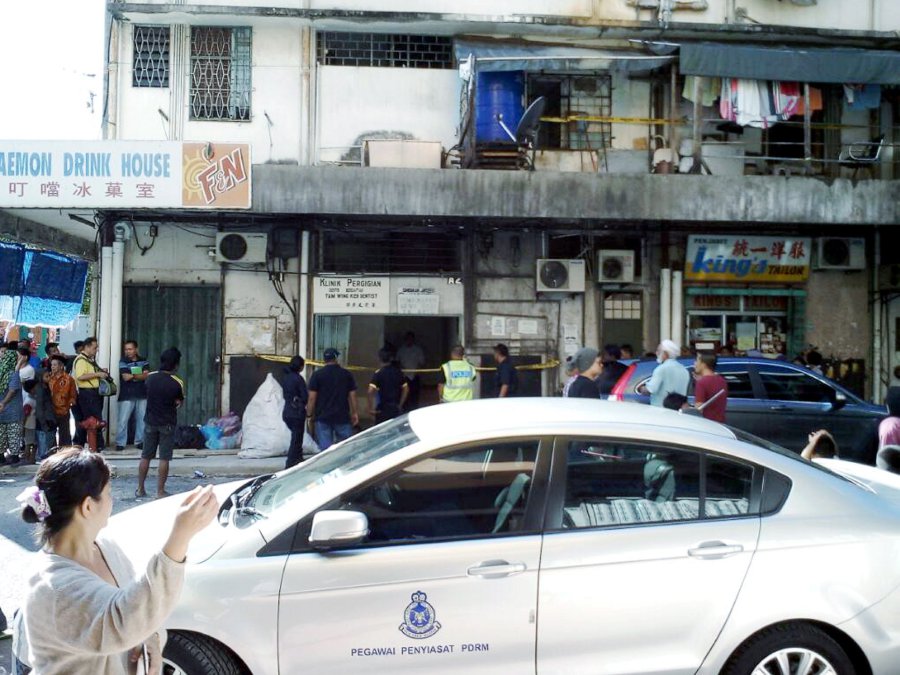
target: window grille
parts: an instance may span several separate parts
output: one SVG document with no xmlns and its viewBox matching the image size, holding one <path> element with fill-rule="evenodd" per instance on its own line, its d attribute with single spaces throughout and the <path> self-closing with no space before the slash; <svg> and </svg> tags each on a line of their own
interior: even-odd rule
<svg viewBox="0 0 900 675">
<path fill-rule="evenodd" d="M 247 27 L 231 28 L 194 26 L 191 30 L 191 120 L 249 120 L 251 104 L 251 29 Z"/>
<path fill-rule="evenodd" d="M 145 87 L 164 88 L 169 86 L 170 31 L 168 26 L 154 26 L 136 25 L 133 29 L 133 87 Z"/>
<path fill-rule="evenodd" d="M 439 69 L 453 69 L 452 38 L 426 35 L 330 32 L 319 32 L 317 36 L 317 61 L 321 65 Z"/>
<path fill-rule="evenodd" d="M 373 232 L 345 231 L 325 231 L 320 239 L 318 271 L 341 273 L 390 273 L 433 274 L 461 271 L 460 238 L 452 233 L 428 233 L 417 231 Z"/>
<path fill-rule="evenodd" d="M 607 73 L 581 75 L 561 74 L 557 75 L 543 73 L 527 78 L 529 103 L 539 96 L 545 96 L 547 100 L 544 117 L 564 117 L 577 116 L 610 118 L 612 114 L 612 77 Z M 612 135 L 612 126 L 610 122 L 583 121 L 574 121 L 564 124 L 544 124 L 541 129 L 540 142 L 541 147 L 574 150 L 594 150 L 611 147 Z"/>
</svg>

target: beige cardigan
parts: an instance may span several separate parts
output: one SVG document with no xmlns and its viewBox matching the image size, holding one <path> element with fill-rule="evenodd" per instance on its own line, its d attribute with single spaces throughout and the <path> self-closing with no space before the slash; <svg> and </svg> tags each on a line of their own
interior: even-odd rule
<svg viewBox="0 0 900 675">
<path fill-rule="evenodd" d="M 149 562 L 145 573 L 137 579 L 132 565 L 120 547 L 111 540 L 98 539 L 97 543 L 119 587 L 112 586 L 91 571 L 70 559 L 49 553 L 40 553 L 38 571 L 30 578 L 30 588 L 23 614 L 27 647 L 27 659 L 35 675 L 130 675 L 136 671 L 137 665 L 129 662 L 129 650 L 145 642 L 158 631 L 180 597 L 184 576 L 184 563 L 176 563 L 162 552 L 157 553 Z"/>
</svg>

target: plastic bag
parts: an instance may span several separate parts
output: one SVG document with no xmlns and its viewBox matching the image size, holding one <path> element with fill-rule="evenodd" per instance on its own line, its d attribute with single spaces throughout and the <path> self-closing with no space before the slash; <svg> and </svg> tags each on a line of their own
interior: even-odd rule
<svg viewBox="0 0 900 675">
<path fill-rule="evenodd" d="M 248 458 L 276 457 L 286 455 L 290 444 L 291 433 L 282 419 L 282 412 L 284 404 L 282 388 L 272 374 L 268 374 L 266 379 L 257 391 L 246 408 L 243 418 L 243 435 L 239 457 Z"/>
</svg>

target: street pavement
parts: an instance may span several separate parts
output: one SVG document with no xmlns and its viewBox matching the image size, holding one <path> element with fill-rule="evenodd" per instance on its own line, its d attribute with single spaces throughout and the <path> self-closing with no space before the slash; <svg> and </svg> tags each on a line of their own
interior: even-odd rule
<svg viewBox="0 0 900 675">
<path fill-rule="evenodd" d="M 21 520 L 16 496 L 32 482 L 36 467 L 0 467 L 0 606 L 9 620 L 16 608 L 20 606 L 27 591 L 27 580 L 30 573 L 29 556 L 39 548 L 34 539 L 34 527 Z M 202 456 L 184 457 L 175 456 L 165 490 L 172 494 L 192 490 L 197 484 L 220 483 L 251 477 L 283 468 L 284 457 L 256 460 L 240 460 L 234 454 L 226 455 L 219 453 L 210 458 Z M 132 453 L 110 453 L 109 460 L 116 474 L 112 481 L 114 514 L 152 500 L 135 500 L 137 456 Z M 0 640 L 0 666 L 10 670 L 11 639 Z M 148 476 L 147 489 L 149 494 L 155 492 L 155 465 Z M 161 524 L 159 535 L 161 546 L 167 533 L 168 524 Z M 202 472 L 204 477 L 194 477 L 195 470 Z"/>
</svg>

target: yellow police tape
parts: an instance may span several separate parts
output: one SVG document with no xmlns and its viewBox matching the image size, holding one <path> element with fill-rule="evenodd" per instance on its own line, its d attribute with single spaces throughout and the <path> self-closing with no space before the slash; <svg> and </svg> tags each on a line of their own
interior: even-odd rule
<svg viewBox="0 0 900 675">
<path fill-rule="evenodd" d="M 560 361 L 556 359 L 552 359 L 544 363 L 538 364 L 527 364 L 515 366 L 518 371 L 536 371 L 555 368 L 560 365 Z M 257 354 L 258 357 L 268 361 L 284 363 L 289 363 L 292 357 L 267 354 Z M 375 372 L 377 368 L 361 366 L 343 365 L 345 369 L 355 372 Z M 414 373 L 418 374 L 429 373 L 439 373 L 441 368 L 426 369 L 404 370 L 405 373 Z M 323 361 L 309 360 L 305 360 L 306 366 L 321 367 L 325 365 Z M 476 371 L 481 372 L 488 372 L 495 371 L 496 367 L 476 367 Z"/>
</svg>

